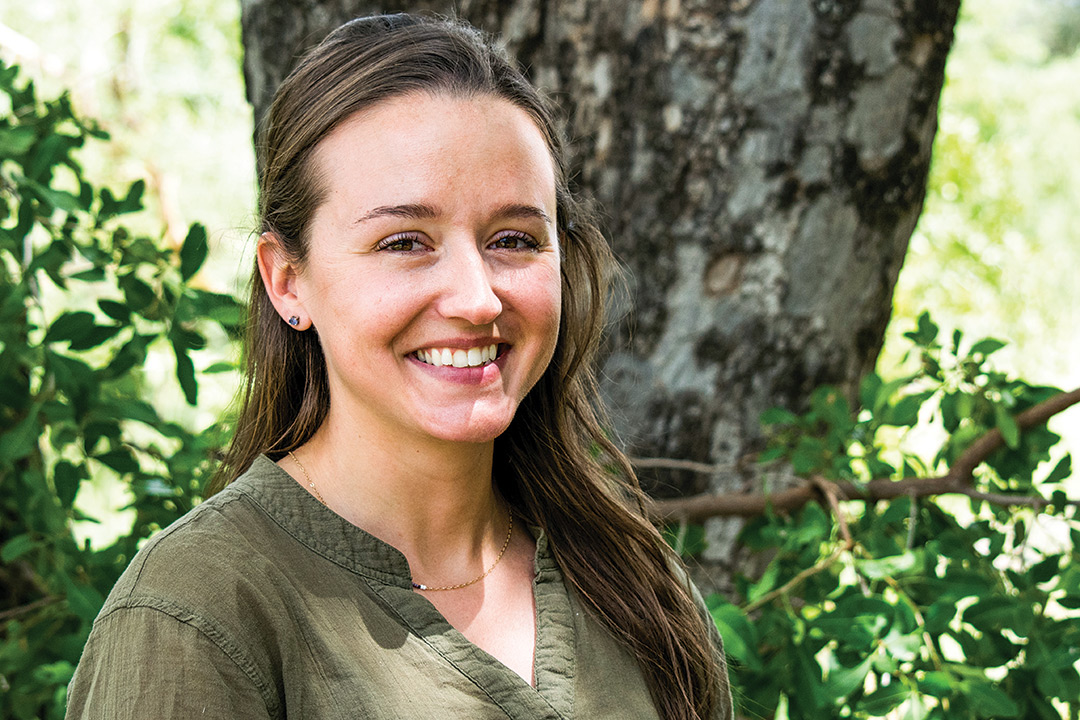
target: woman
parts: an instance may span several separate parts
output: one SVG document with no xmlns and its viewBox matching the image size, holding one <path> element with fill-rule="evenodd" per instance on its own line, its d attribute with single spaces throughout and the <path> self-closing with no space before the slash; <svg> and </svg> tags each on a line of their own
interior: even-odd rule
<svg viewBox="0 0 1080 720">
<path fill-rule="evenodd" d="M 396 15 L 358 19 L 338 29 L 304 59 L 278 91 L 261 140 L 261 228 L 247 342 L 247 384 L 234 439 L 212 489 L 220 492 L 146 544 L 101 611 L 70 690 L 68 717 L 105 718 L 729 718 L 731 709 L 719 639 L 672 553 L 638 511 L 642 499 L 625 458 L 607 441 L 594 411 L 596 396 L 591 370 L 612 261 L 602 236 L 567 191 L 563 152 L 549 108 L 518 71 L 475 30 L 455 22 Z"/>
</svg>

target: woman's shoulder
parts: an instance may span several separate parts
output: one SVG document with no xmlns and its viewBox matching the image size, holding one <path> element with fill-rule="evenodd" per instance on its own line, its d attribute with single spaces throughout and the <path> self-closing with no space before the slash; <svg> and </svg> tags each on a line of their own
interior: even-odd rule
<svg viewBox="0 0 1080 720">
<path fill-rule="evenodd" d="M 192 609 L 202 606 L 219 606 L 220 595 L 233 591 L 237 583 L 259 580 L 258 568 L 272 561 L 276 548 L 290 539 L 264 510 L 259 495 L 271 490 L 261 487 L 269 470 L 258 461 L 246 474 L 220 492 L 197 506 L 146 542 L 121 576 L 102 609 L 101 617 L 121 607 L 156 605 L 185 605 Z M 272 465 L 268 458 L 259 459 Z"/>
<path fill-rule="evenodd" d="M 147 541 L 121 576 L 96 619 L 72 686 L 68 717 L 153 717 L 150 707 L 168 707 L 169 717 L 188 717 L 187 706 L 192 705 L 191 717 L 200 716 L 209 708 L 218 708 L 217 717 L 276 717 L 279 709 L 275 638 L 289 624 L 288 609 L 281 601 L 288 566 L 311 565 L 305 547 L 280 525 L 268 507 L 293 505 L 296 483 L 268 459 L 262 456 L 242 477 Z M 193 694 L 189 680 L 200 689 Z"/>
</svg>

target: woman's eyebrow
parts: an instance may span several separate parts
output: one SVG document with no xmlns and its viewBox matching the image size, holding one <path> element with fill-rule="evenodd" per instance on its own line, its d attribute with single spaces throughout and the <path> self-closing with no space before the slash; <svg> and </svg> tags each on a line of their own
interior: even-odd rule
<svg viewBox="0 0 1080 720">
<path fill-rule="evenodd" d="M 539 207 L 531 205 L 510 203 L 502 206 L 493 213 L 492 217 L 497 218 L 536 219 L 540 220 L 546 224 L 551 222 L 551 219 L 545 211 Z"/>
<path fill-rule="evenodd" d="M 438 208 L 422 203 L 410 203 L 405 204 L 376 207 L 355 220 L 353 224 L 359 224 L 375 219 L 386 217 L 392 217 L 410 219 L 430 219 L 438 217 L 439 213 Z M 505 219 L 537 219 L 547 224 L 551 223 L 551 218 L 544 210 L 537 206 L 525 204 L 510 203 L 499 207 L 492 214 L 492 218 Z"/>
<path fill-rule="evenodd" d="M 395 217 L 409 219 L 430 219 L 438 216 L 438 211 L 433 206 L 418 203 L 376 207 L 358 218 L 354 224 L 359 224 L 367 221 L 384 217 Z"/>
</svg>

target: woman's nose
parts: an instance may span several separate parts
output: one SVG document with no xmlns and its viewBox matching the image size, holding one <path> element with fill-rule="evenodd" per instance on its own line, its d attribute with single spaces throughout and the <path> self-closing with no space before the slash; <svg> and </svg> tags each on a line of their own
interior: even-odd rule
<svg viewBox="0 0 1080 720">
<path fill-rule="evenodd" d="M 468 247 L 459 247 L 447 253 L 447 260 L 438 271 L 444 273 L 443 288 L 438 308 L 443 317 L 463 319 L 473 325 L 485 325 L 493 323 L 502 311 L 502 303 L 495 289 L 492 272 L 483 255 L 483 251 L 471 242 Z"/>
</svg>

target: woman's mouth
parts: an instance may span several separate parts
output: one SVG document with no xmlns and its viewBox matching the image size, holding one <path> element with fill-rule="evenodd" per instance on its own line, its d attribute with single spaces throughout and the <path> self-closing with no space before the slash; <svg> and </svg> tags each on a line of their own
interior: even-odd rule
<svg viewBox="0 0 1080 720">
<path fill-rule="evenodd" d="M 500 347 L 497 343 L 469 348 L 429 348 L 416 351 L 412 354 L 423 363 L 437 367 L 454 367 L 458 368 L 479 367 L 489 364 L 495 360 L 500 354 Z"/>
</svg>

